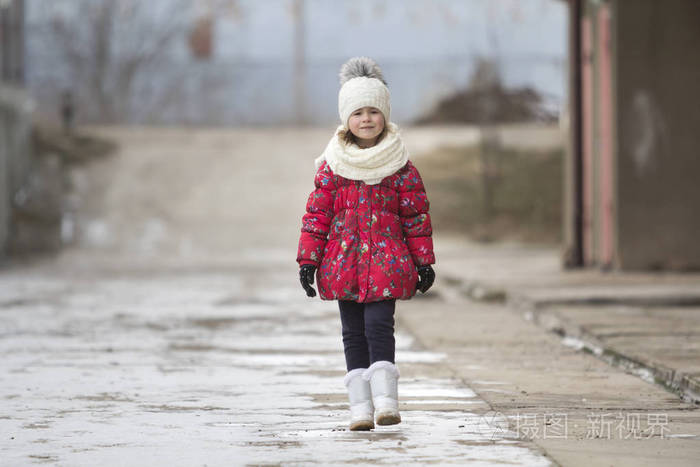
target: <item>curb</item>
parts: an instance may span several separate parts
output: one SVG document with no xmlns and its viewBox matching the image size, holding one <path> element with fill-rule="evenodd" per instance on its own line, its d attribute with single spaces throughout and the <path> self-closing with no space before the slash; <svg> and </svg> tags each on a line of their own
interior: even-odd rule
<svg viewBox="0 0 700 467">
<path fill-rule="evenodd" d="M 572 299 L 535 301 L 524 295 L 508 295 L 507 304 L 509 308 L 522 312 L 525 319 L 548 331 L 561 336 L 564 345 L 592 354 L 612 366 L 639 377 L 645 381 L 659 385 L 679 396 L 682 400 L 700 406 L 700 374 L 680 372 L 652 360 L 643 359 L 627 355 L 604 343 L 584 328 L 564 318 L 550 307 L 569 305 L 607 305 L 612 304 L 646 306 L 693 306 L 700 305 L 698 297 L 694 295 L 676 297 L 672 300 L 668 300 L 664 297 L 657 297 L 624 299 L 601 297 L 592 297 L 579 300 Z"/>
</svg>

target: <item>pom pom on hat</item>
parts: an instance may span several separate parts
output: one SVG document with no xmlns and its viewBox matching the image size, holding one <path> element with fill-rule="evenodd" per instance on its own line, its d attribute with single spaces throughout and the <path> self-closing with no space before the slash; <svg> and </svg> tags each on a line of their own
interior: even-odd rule
<svg viewBox="0 0 700 467">
<path fill-rule="evenodd" d="M 342 66 L 339 74 L 341 86 L 338 99 L 339 114 L 342 124 L 346 126 L 349 118 L 353 111 L 366 106 L 375 107 L 383 113 L 386 125 L 390 120 L 390 94 L 380 68 L 374 60 L 366 57 L 353 57 Z"/>
<path fill-rule="evenodd" d="M 352 58 L 342 65 L 339 75 L 341 86 L 351 79 L 358 77 L 363 77 L 374 78 L 379 80 L 386 85 L 387 84 L 383 76 L 381 69 L 375 61 L 367 57 L 355 57 Z"/>
</svg>

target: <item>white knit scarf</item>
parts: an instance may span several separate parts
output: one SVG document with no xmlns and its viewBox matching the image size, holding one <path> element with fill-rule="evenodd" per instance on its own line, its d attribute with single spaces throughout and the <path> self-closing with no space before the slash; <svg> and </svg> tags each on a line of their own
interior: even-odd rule
<svg viewBox="0 0 700 467">
<path fill-rule="evenodd" d="M 379 143 L 372 147 L 363 149 L 354 144 L 348 144 L 341 140 L 339 134 L 345 128 L 342 124 L 337 128 L 334 135 L 329 142 L 322 155 L 315 159 L 315 165 L 317 170 L 325 159 L 332 170 L 335 174 L 353 180 L 361 180 L 370 185 L 376 185 L 384 178 L 394 173 L 403 167 L 408 160 L 408 153 L 405 148 L 397 125 L 389 121 L 387 128 L 387 133 Z"/>
</svg>

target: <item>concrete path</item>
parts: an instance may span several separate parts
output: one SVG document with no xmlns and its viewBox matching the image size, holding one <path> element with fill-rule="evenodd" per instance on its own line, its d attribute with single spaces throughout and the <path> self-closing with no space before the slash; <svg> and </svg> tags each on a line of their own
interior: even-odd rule
<svg viewBox="0 0 700 467">
<path fill-rule="evenodd" d="M 4 404 L 0 420 L 0 465 L 209 465 L 388 464 L 552 465 L 551 460 L 532 441 L 519 439 L 506 418 L 494 411 L 447 363 L 445 352 L 424 346 L 409 328 L 397 324 L 397 360 L 401 371 L 400 392 L 403 423 L 365 433 L 347 432 L 347 400 L 342 381 L 345 371 L 337 304 L 307 298 L 299 285 L 295 258 L 301 214 L 312 185 L 312 158 L 326 132 L 203 131 L 116 129 L 104 130 L 123 144 L 118 155 L 73 172 L 75 246 L 55 257 L 0 270 L 0 398 Z"/>
<path fill-rule="evenodd" d="M 592 353 L 607 362 L 634 373 L 648 381 L 660 384 L 689 402 L 700 404 L 700 284 L 700 274 L 603 272 L 595 270 L 562 271 L 558 264 L 557 251 L 504 245 L 489 247 L 471 245 L 463 239 L 453 239 L 450 253 L 444 266 L 447 276 L 457 283 L 461 295 L 478 300 L 496 298 L 508 302 L 509 308 L 521 310 L 525 318 L 550 331 L 566 337 L 566 343 Z"/>
<path fill-rule="evenodd" d="M 160 465 L 329 464 L 424 463 L 493 465 L 505 462 L 518 465 L 549 465 L 549 461 L 511 433 L 504 418 L 484 418 L 490 407 L 443 365 L 445 354 L 424 349 L 401 327 L 397 336 L 403 423 L 365 433 L 347 432 L 347 401 L 342 381 L 344 366 L 339 320 L 334 302 L 306 301 L 288 275 L 257 267 L 211 272 L 65 270 L 44 263 L 31 268 L 5 271 L 0 276 L 1 377 L 0 464 L 13 466 L 44 462 L 62 465 Z"/>
<path fill-rule="evenodd" d="M 600 359 L 565 331 L 539 326 L 531 302 L 610 282 L 610 275 L 593 282 L 590 274 L 561 274 L 557 252 L 549 248 L 526 248 L 516 245 L 481 246 L 435 233 L 438 281 L 428 294 L 397 304 L 397 360 L 401 369 L 400 392 L 404 423 L 366 433 L 346 432 L 347 405 L 342 380 L 344 365 L 336 303 L 306 298 L 298 283 L 295 257 L 301 215 L 313 180 L 312 160 L 328 139 L 328 130 L 232 130 L 130 129 L 100 129 L 123 144 L 119 154 L 72 173 L 74 224 L 65 225 L 67 234 L 74 231 L 75 247 L 56 257 L 0 270 L 0 400 L 0 464 L 116 465 L 369 464 L 493 464 L 587 466 L 696 465 L 700 454 L 698 407 L 681 400 L 676 394 Z M 693 277 L 660 278 L 675 295 L 694 286 Z M 427 148 L 442 141 L 415 133 L 414 145 Z M 632 277 L 624 276 L 607 293 L 613 293 Z"/>
<path fill-rule="evenodd" d="M 412 306 L 402 316 L 410 328 L 412 321 L 426 347 L 444 350 L 456 372 L 497 411 L 516 423 L 526 424 L 520 433 L 533 440 L 562 465 L 696 465 L 700 454 L 700 406 L 685 401 L 654 369 L 667 365 L 671 376 L 696 369 L 699 362 L 696 308 L 692 304 L 700 284 L 698 275 L 611 274 L 594 271 L 562 272 L 558 265 L 558 251 L 548 248 L 526 248 L 516 245 L 475 245 L 463 239 L 445 238 L 440 242 L 442 285 L 439 294 L 455 304 L 430 313 Z M 567 437 L 547 436 L 548 418 L 566 420 Z M 658 305 L 673 301 L 692 306 L 668 309 Z M 508 384 L 495 386 L 479 383 L 495 379 Z M 449 330 L 434 323 L 451 322 Z M 468 367 L 478 360 L 481 368 Z"/>
<path fill-rule="evenodd" d="M 689 402 L 700 405 L 700 306 L 679 306 L 620 302 L 616 304 L 587 305 L 583 303 L 541 305 L 533 307 L 528 316 L 542 327 L 566 337 L 568 343 L 592 353 L 611 364 L 624 368 L 650 382 L 660 384 Z"/>
</svg>

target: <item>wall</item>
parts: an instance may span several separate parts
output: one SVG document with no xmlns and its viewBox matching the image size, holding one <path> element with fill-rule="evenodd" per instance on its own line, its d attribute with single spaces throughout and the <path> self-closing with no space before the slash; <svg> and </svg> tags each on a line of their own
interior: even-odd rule
<svg viewBox="0 0 700 467">
<path fill-rule="evenodd" d="M 700 30 L 700 2 L 696 0 L 639 0 L 634 2 L 616 1 L 613 15 L 616 49 L 617 202 L 617 266 L 623 269 L 700 269 L 700 159 L 698 151 L 700 140 Z"/>
<path fill-rule="evenodd" d="M 16 87 L 0 84 L 0 259 L 5 256 L 12 229 L 11 226 L 13 199 L 16 195 L 27 178 L 30 170 L 31 142 L 31 114 L 33 110 L 33 101 L 24 91 Z"/>
</svg>

